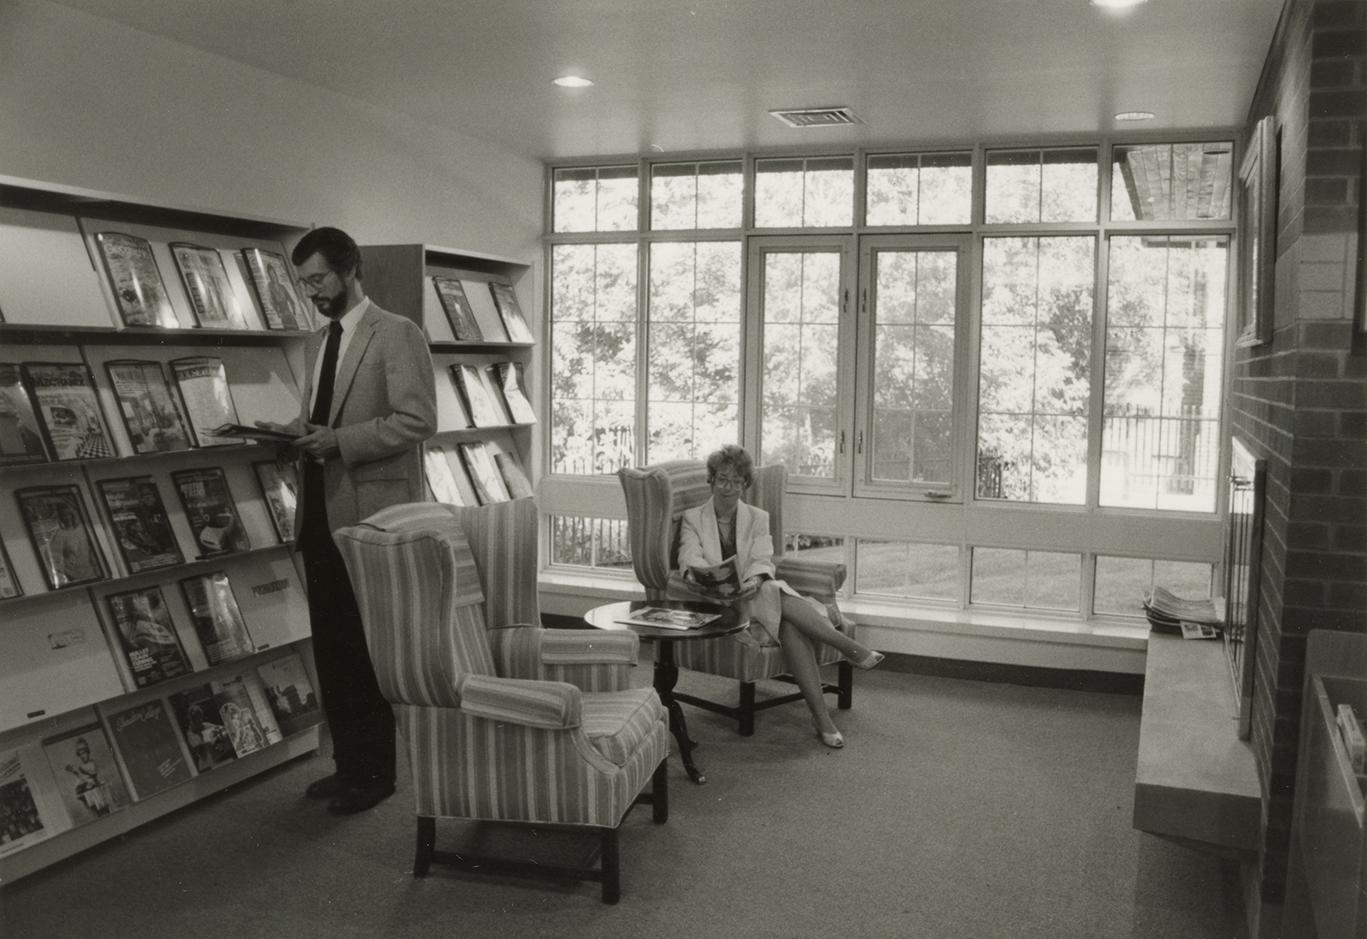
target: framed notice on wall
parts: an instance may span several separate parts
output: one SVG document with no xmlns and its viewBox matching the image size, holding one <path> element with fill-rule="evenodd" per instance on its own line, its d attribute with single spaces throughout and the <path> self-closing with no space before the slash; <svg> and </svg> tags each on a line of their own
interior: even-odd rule
<svg viewBox="0 0 1367 939">
<path fill-rule="evenodd" d="M 1239 278 L 1239 297 L 1236 312 L 1236 345 L 1249 346 L 1264 343 L 1271 338 L 1274 304 L 1273 288 L 1276 251 L 1278 158 L 1277 129 L 1274 115 L 1267 115 L 1255 125 L 1240 169 L 1238 186 L 1240 247 L 1238 260 Z"/>
</svg>

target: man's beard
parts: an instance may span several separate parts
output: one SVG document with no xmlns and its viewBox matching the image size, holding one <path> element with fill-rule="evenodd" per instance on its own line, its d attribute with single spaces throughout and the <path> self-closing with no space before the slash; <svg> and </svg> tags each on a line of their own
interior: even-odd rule
<svg viewBox="0 0 1367 939">
<path fill-rule="evenodd" d="M 313 298 L 314 305 L 324 316 L 333 319 L 339 318 L 345 311 L 344 307 L 346 296 L 345 287 L 332 296 L 316 295 Z"/>
</svg>

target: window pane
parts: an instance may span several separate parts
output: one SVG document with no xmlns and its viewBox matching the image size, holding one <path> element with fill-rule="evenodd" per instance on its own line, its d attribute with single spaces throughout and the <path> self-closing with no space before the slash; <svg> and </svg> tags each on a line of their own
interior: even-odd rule
<svg viewBox="0 0 1367 939">
<path fill-rule="evenodd" d="M 1094 269 L 1093 240 L 1089 237 L 987 238 L 983 245 L 983 300 L 980 345 L 979 415 L 976 493 L 979 498 L 1083 504 L 1086 486 L 1086 429 L 1088 406 Z"/>
<path fill-rule="evenodd" d="M 1163 586 L 1182 598 L 1205 599 L 1211 595 L 1211 565 L 1201 563 L 1097 556 L 1093 608 L 1094 613 L 1144 617 L 1143 598 L 1155 585 Z"/>
<path fill-rule="evenodd" d="M 1081 555 L 1074 553 L 975 547 L 972 552 L 971 602 L 1045 610 L 1074 611 L 1078 610 L 1081 581 Z"/>
<path fill-rule="evenodd" d="M 1145 220 L 1229 219 L 1231 203 L 1232 144 L 1227 141 L 1214 143 L 1134 145 L 1118 146 L 1113 149 L 1111 219 L 1123 221 Z"/>
<path fill-rule="evenodd" d="M 859 539 L 856 544 L 856 593 L 945 601 L 958 601 L 960 594 L 959 547 L 952 545 L 941 545 Z"/>
<path fill-rule="evenodd" d="M 551 270 L 552 307 L 551 312 L 551 418 L 549 425 L 552 473 L 585 474 L 608 473 L 633 464 L 636 336 L 636 244 L 602 244 L 598 245 L 558 245 L 553 248 Z"/>
<path fill-rule="evenodd" d="M 740 161 L 672 164 L 656 164 L 651 169 L 651 227 L 656 230 L 740 227 L 741 220 L 742 169 Z"/>
<path fill-rule="evenodd" d="M 875 291 L 872 317 L 874 350 L 872 480 L 948 484 L 952 451 L 955 294 L 957 285 L 957 251 L 880 250 L 873 253 Z"/>
<path fill-rule="evenodd" d="M 1026 581 L 1026 551 L 1017 549 L 973 548 L 971 559 L 971 593 L 970 602 L 1016 606 L 1024 606 Z"/>
<path fill-rule="evenodd" d="M 637 229 L 637 171 L 634 166 L 619 167 L 596 167 L 556 169 L 553 175 L 553 232 L 614 231 L 628 231 Z"/>
<path fill-rule="evenodd" d="M 1096 220 L 1097 152 L 1096 148 L 1071 148 L 1058 150 L 992 151 L 987 154 L 985 219 L 988 223 L 1087 222 Z"/>
<path fill-rule="evenodd" d="M 828 158 L 761 160 L 756 162 L 755 203 L 755 227 L 831 227 L 852 225 L 853 215 L 853 158 Z"/>
<path fill-rule="evenodd" d="M 806 560 L 841 563 L 845 562 L 844 537 L 832 536 L 788 532 L 784 538 L 784 557 L 799 557 Z"/>
<path fill-rule="evenodd" d="M 648 441 L 645 462 L 655 463 L 670 459 L 702 458 L 722 444 L 739 441 L 741 261 L 741 242 L 720 242 L 658 243 L 651 247 L 649 295 L 649 353 Z"/>
<path fill-rule="evenodd" d="M 1223 332 L 1228 244 L 1224 237 L 1118 236 L 1110 238 L 1100 503 L 1109 506 L 1208 512 L 1215 510 L 1215 478 L 1219 454 L 1218 427 L 1223 377 Z"/>
<path fill-rule="evenodd" d="M 551 537 L 551 564 L 556 565 L 568 565 L 607 569 L 631 570 L 631 557 L 627 521 L 623 519 L 577 516 L 552 515 L 549 520 Z"/>
<path fill-rule="evenodd" d="M 971 219 L 972 159 L 971 153 L 926 155 L 921 160 L 919 222 L 924 225 L 941 224 L 967 224 Z"/>
<path fill-rule="evenodd" d="M 697 218 L 696 227 L 701 229 L 716 228 L 737 228 L 741 226 L 743 202 L 743 178 L 742 166 L 739 161 L 699 164 L 698 173 Z"/>
<path fill-rule="evenodd" d="M 868 157 L 866 191 L 866 224 L 871 225 L 961 224 L 969 222 L 971 211 L 971 153 L 918 155 L 914 154 L 879 155 Z"/>
<path fill-rule="evenodd" d="M 760 463 L 782 462 L 792 475 L 834 478 L 834 460 L 837 388 L 836 363 L 839 325 L 840 253 L 831 251 L 782 251 L 763 254 L 763 320 L 762 413 Z"/>
</svg>

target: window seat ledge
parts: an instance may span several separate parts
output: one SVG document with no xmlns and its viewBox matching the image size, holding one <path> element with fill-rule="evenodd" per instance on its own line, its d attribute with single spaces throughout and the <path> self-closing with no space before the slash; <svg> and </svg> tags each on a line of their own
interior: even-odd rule
<svg viewBox="0 0 1367 939">
<path fill-rule="evenodd" d="M 1220 853 L 1257 853 L 1261 824 L 1261 793 L 1254 756 L 1250 748 L 1236 736 L 1238 719 L 1224 647 L 1217 641 L 1188 641 L 1176 636 L 1153 635 L 1149 638 L 1134 795 L 1133 828 Z"/>
</svg>

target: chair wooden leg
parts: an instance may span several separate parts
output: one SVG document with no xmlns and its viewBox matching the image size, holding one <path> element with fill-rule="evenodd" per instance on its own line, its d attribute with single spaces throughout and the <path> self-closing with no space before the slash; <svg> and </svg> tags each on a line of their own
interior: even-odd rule
<svg viewBox="0 0 1367 939">
<path fill-rule="evenodd" d="M 852 703 L 853 665 L 844 659 L 837 664 L 838 688 L 837 704 L 839 710 L 846 710 L 851 709 Z"/>
<path fill-rule="evenodd" d="M 421 878 L 427 876 L 433 856 L 435 841 L 435 817 L 417 816 L 417 829 L 416 848 L 413 872 L 415 877 Z"/>
<path fill-rule="evenodd" d="M 755 682 L 740 682 L 739 687 L 739 735 L 748 737 L 754 735 L 755 711 Z"/>
<path fill-rule="evenodd" d="M 616 828 L 603 828 L 601 838 L 602 892 L 602 903 L 616 904 L 620 898 L 620 882 L 618 832 Z"/>
<path fill-rule="evenodd" d="M 668 762 L 667 758 L 660 762 L 652 777 L 652 785 L 651 796 L 653 821 L 657 824 L 665 823 L 668 819 L 669 812 L 668 805 Z"/>
</svg>

